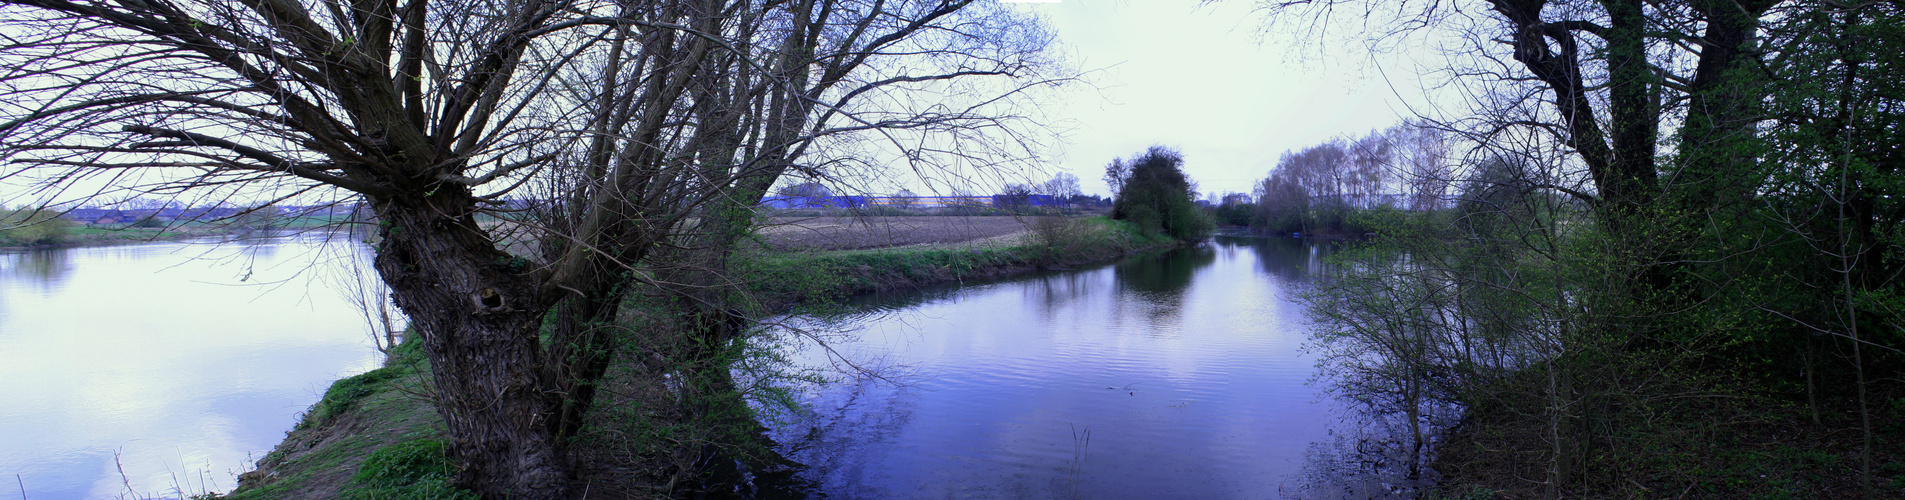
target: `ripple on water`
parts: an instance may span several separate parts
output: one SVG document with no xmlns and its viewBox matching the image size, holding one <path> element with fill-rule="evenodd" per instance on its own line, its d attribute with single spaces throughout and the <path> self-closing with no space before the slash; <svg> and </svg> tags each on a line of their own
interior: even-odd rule
<svg viewBox="0 0 1905 500">
<path fill-rule="evenodd" d="M 1290 302 L 1292 282 L 1279 276 L 1297 272 L 1275 266 L 1304 265 L 1303 247 L 1259 242 L 1215 244 L 1073 273 L 922 293 L 910 304 L 897 294 L 878 297 L 881 313 L 852 318 L 860 335 L 841 349 L 916 370 L 901 388 L 882 384 L 820 388 L 813 401 L 838 403 L 846 393 L 858 393 L 854 408 L 836 411 L 823 403 L 813 421 L 792 423 L 776 430 L 793 458 L 811 466 L 808 473 L 831 498 L 1024 496 L 1260 498 L 1277 497 L 1288 482 L 1301 479 L 1306 449 L 1327 439 L 1335 405 L 1308 384 L 1315 361 L 1300 350 L 1306 332 L 1301 308 Z"/>
</svg>

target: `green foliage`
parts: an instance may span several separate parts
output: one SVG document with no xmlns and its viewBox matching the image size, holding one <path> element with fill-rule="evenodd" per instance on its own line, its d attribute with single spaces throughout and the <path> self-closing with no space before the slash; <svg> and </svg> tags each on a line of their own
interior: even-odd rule
<svg viewBox="0 0 1905 500">
<path fill-rule="evenodd" d="M 306 414 L 298 425 L 299 429 L 307 428 L 327 421 L 352 409 L 361 400 L 387 388 L 388 382 L 409 375 L 414 375 L 418 366 L 425 362 L 421 342 L 405 341 L 392 348 L 388 354 L 387 366 L 336 381 L 327 390 L 322 398 Z"/>
<path fill-rule="evenodd" d="M 129 226 L 134 228 L 155 229 L 164 229 L 167 225 L 165 222 L 151 216 L 147 216 L 136 221 Z"/>
<path fill-rule="evenodd" d="M 1175 151 L 1159 146 L 1155 146 L 1122 164 L 1129 167 L 1120 173 L 1124 176 L 1113 184 L 1121 186 L 1112 210 L 1112 219 L 1129 220 L 1147 232 L 1164 234 L 1181 241 L 1197 241 L 1209 235 L 1215 229 L 1215 219 L 1195 204 L 1189 178 L 1182 171 L 1183 157 Z"/>
<path fill-rule="evenodd" d="M 1225 226 L 1242 227 L 1250 226 L 1255 210 L 1255 205 L 1248 203 L 1231 203 L 1220 205 L 1213 210 L 1213 218 L 1220 224 Z"/>
<path fill-rule="evenodd" d="M 1047 265 L 1054 264 L 1087 249 L 1101 233 L 1094 230 L 1089 221 L 1080 219 L 1055 216 L 1036 217 L 1031 224 L 1033 239 L 1032 246 L 1038 262 Z"/>
<path fill-rule="evenodd" d="M 399 370 L 387 367 L 377 369 L 361 374 L 339 380 L 331 385 L 319 402 L 315 404 L 298 426 L 304 428 L 327 421 L 349 410 L 360 400 L 378 391 L 383 383 L 398 376 Z"/>
<path fill-rule="evenodd" d="M 53 211 L 20 209 L 0 211 L 0 246 L 23 246 L 59 244 L 66 241 L 74 224 Z"/>
<path fill-rule="evenodd" d="M 446 443 L 437 439 L 419 439 L 395 444 L 379 449 L 366 458 L 352 478 L 353 486 L 340 492 L 339 498 L 345 500 L 479 500 L 481 496 L 469 491 L 455 488 L 448 482 L 456 466 L 446 454 Z"/>
</svg>

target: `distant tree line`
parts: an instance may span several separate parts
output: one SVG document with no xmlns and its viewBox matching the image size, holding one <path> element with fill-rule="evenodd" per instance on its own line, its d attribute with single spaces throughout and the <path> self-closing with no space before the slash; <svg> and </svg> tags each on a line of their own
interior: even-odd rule
<svg viewBox="0 0 1905 500">
<path fill-rule="evenodd" d="M 1449 157 L 1449 144 L 1444 132 L 1413 122 L 1407 122 L 1351 140 L 1335 140 L 1283 154 L 1268 176 L 1257 184 L 1249 225 L 1261 231 L 1280 234 L 1301 233 L 1362 234 L 1371 228 L 1358 225 L 1350 216 L 1354 211 L 1381 207 L 1422 211 L 1443 208 L 1456 168 Z"/>
<path fill-rule="evenodd" d="M 824 209 L 847 210 L 860 215 L 997 215 L 1048 213 L 1068 213 L 1078 209 L 1110 207 L 1111 199 L 1083 194 L 1076 176 L 1061 171 L 1043 183 L 1007 183 L 993 195 L 973 195 L 962 189 L 955 189 L 952 195 L 920 195 L 908 189 L 902 189 L 890 195 L 840 194 L 824 183 L 815 181 L 801 181 L 782 186 L 775 190 L 775 196 L 765 198 L 762 203 L 766 208 L 787 209 Z"/>
</svg>

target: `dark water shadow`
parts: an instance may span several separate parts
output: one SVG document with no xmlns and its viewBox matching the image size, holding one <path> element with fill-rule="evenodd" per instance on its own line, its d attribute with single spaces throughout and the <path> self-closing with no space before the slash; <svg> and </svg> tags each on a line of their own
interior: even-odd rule
<svg viewBox="0 0 1905 500">
<path fill-rule="evenodd" d="M 1113 266 L 1114 293 L 1122 299 L 1117 301 L 1117 307 L 1142 307 L 1141 315 L 1151 326 L 1150 330 L 1159 333 L 1175 331 L 1171 326 L 1180 323 L 1186 295 L 1199 271 L 1214 264 L 1218 256 L 1217 243 L 1208 243 L 1124 260 Z"/>
<path fill-rule="evenodd" d="M 1308 241 L 1296 238 L 1278 237 L 1221 237 L 1225 240 L 1240 246 L 1247 246 L 1256 254 L 1257 268 L 1259 272 L 1283 283 L 1301 283 L 1322 274 L 1330 256 L 1340 243 Z"/>
<path fill-rule="evenodd" d="M 783 426 L 776 434 L 780 443 L 779 454 L 790 462 L 800 464 L 799 477 L 775 478 L 784 482 L 776 487 L 777 491 L 804 494 L 776 498 L 825 498 L 831 496 L 851 498 L 899 498 L 904 494 L 883 488 L 880 478 L 868 476 L 869 463 L 884 458 L 878 454 L 868 454 L 869 444 L 891 443 L 914 417 L 917 401 L 909 388 L 897 388 L 884 381 L 862 378 L 844 383 L 855 385 L 855 390 L 829 394 L 829 397 L 809 402 L 811 411 L 791 424 Z M 818 485 L 827 485 L 828 492 L 823 493 Z"/>
<path fill-rule="evenodd" d="M 50 289 L 58 287 L 72 270 L 70 248 L 35 248 L 12 253 L 6 256 L 8 261 L 4 270 L 6 277 L 36 283 L 41 289 Z"/>
<path fill-rule="evenodd" d="M 1345 403 L 1328 441 L 1313 443 L 1305 453 L 1305 463 L 1299 480 L 1285 487 L 1285 497 L 1308 499 L 1401 499 L 1416 498 L 1439 483 L 1441 475 L 1429 466 L 1445 432 L 1459 421 L 1462 411 L 1458 406 L 1438 403 L 1427 408 L 1419 417 L 1420 440 L 1412 439 L 1408 418 L 1394 409 L 1362 404 L 1354 398 L 1338 396 L 1338 400 Z"/>
</svg>

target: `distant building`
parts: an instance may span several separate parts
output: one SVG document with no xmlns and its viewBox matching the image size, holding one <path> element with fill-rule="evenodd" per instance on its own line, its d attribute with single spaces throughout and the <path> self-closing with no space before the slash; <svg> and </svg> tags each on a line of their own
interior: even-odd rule
<svg viewBox="0 0 1905 500">
<path fill-rule="evenodd" d="M 763 198 L 761 205 L 768 208 L 785 209 L 816 209 L 839 208 L 863 208 L 868 206 L 868 200 L 872 197 L 860 196 L 772 196 Z"/>
</svg>

